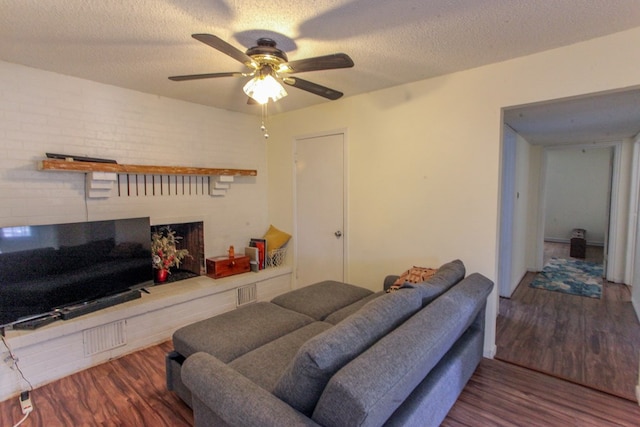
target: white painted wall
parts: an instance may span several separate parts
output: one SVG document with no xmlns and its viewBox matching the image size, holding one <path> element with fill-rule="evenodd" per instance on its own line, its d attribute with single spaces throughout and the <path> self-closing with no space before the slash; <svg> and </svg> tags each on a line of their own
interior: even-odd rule
<svg viewBox="0 0 640 427">
<path fill-rule="evenodd" d="M 613 160 L 610 226 L 608 242 L 608 261 L 606 271 L 606 279 L 616 283 L 632 284 L 631 277 L 627 275 L 627 269 L 633 267 L 634 261 L 634 254 L 627 249 L 632 239 L 634 227 L 630 227 L 631 200 L 633 195 L 631 186 L 633 173 L 633 139 L 627 138 L 614 144 Z"/>
<path fill-rule="evenodd" d="M 537 217 L 535 210 L 531 208 L 530 182 L 532 173 L 530 169 L 532 148 L 530 144 L 508 126 L 504 126 L 502 152 L 501 198 L 500 203 L 502 211 L 500 219 L 500 244 L 506 247 L 500 249 L 500 274 L 504 276 L 499 279 L 502 283 L 499 293 L 501 297 L 510 297 L 527 271 L 528 262 L 532 252 L 532 247 L 529 238 L 530 223 L 535 223 Z"/>
<path fill-rule="evenodd" d="M 527 263 L 528 259 L 531 255 L 531 244 L 528 237 L 529 224 L 536 221 L 536 214 L 532 207 L 529 181 L 532 173 L 530 169 L 531 159 L 531 145 L 519 135 L 516 135 L 515 181 L 514 186 L 515 193 L 513 235 L 513 244 L 511 278 L 511 291 L 514 291 L 527 271 Z"/>
<path fill-rule="evenodd" d="M 638 194 L 640 189 L 640 134 L 634 138 L 633 145 L 633 159 L 635 165 L 630 186 L 632 190 L 633 195 L 630 199 L 629 220 L 630 225 L 629 229 L 631 230 L 629 241 L 634 241 L 635 245 L 628 245 L 629 254 L 634 261 L 633 265 L 626 269 L 626 275 L 631 279 L 629 283 L 632 285 L 632 304 L 640 321 L 640 213 L 640 195 Z M 640 373 L 639 375 L 639 387 L 640 385 Z"/>
<path fill-rule="evenodd" d="M 636 64 L 640 63 L 640 28 L 582 43 L 483 67 L 361 95 L 275 116 L 271 120 L 268 148 L 269 178 L 269 217 L 284 227 L 293 227 L 293 172 L 292 143 L 295 136 L 342 128 L 349 131 L 349 278 L 354 283 L 378 290 L 386 274 L 400 272 L 412 265 L 437 265 L 455 258 L 463 259 L 469 271 L 477 271 L 495 280 L 498 262 L 497 245 L 501 118 L 501 109 L 505 107 L 640 85 Z M 495 342 L 495 321 L 497 314 L 497 292 L 493 292 L 488 307 L 485 353 L 492 354 Z"/>
<path fill-rule="evenodd" d="M 544 146 L 529 145 L 528 150 L 529 157 L 528 162 L 529 177 L 528 182 L 528 200 L 527 200 L 529 220 L 527 221 L 526 244 L 526 267 L 527 271 L 540 271 L 543 266 L 543 255 L 544 245 L 543 240 L 544 210 L 544 195 L 543 186 L 544 182 L 543 178 L 545 165 L 544 160 Z"/>
<path fill-rule="evenodd" d="M 514 256 L 514 222 L 516 193 L 516 170 L 517 136 L 516 131 L 504 124 L 503 129 L 501 149 L 500 183 L 499 210 L 499 223 L 498 256 L 501 261 L 498 266 L 496 282 L 500 296 L 510 298 L 515 288 L 512 283 Z"/>
<path fill-rule="evenodd" d="M 609 191 L 611 179 L 611 147 L 584 148 L 564 147 L 554 147 L 547 150 L 546 155 L 545 198 L 545 225 L 544 236 L 547 241 L 569 242 L 573 228 L 581 228 L 586 230 L 586 237 L 588 244 L 604 246 L 606 232 L 608 225 L 609 197 Z"/>
</svg>

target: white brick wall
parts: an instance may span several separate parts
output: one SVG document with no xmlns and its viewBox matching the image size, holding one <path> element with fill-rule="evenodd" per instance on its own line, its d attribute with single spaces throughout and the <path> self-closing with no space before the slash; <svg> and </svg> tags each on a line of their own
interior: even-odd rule
<svg viewBox="0 0 640 427">
<path fill-rule="evenodd" d="M 202 216 L 205 222 L 205 245 L 208 256 L 223 254 L 230 244 L 242 248 L 248 239 L 263 234 L 267 227 L 266 184 L 266 143 L 259 131 L 259 118 L 128 90 L 0 61 L 0 201 L 0 226 L 57 223 L 121 217 L 148 216 L 157 224 L 164 218 Z M 118 163 L 257 169 L 257 178 L 238 178 L 225 197 L 164 196 L 146 197 L 116 197 L 86 200 L 84 174 L 76 173 L 37 171 L 36 164 L 48 152 L 117 159 Z"/>
<path fill-rule="evenodd" d="M 266 142 L 259 131 L 259 118 L 155 96 L 0 61 L 0 226 L 29 225 L 146 216 L 154 223 L 200 220 L 204 221 L 205 251 L 207 257 L 226 253 L 229 244 L 242 249 L 251 237 L 260 236 L 267 230 Z M 259 176 L 236 179 L 225 197 L 195 196 L 113 196 L 107 199 L 85 199 L 85 174 L 77 173 L 37 171 L 36 164 L 48 152 L 117 159 L 118 163 L 256 169 Z M 168 338 L 175 328 L 189 321 L 203 316 L 201 305 L 205 304 L 210 313 L 231 309 L 229 301 L 220 294 L 201 301 L 196 300 L 148 314 L 129 315 L 116 308 L 119 318 L 126 318 L 130 333 L 128 346 L 89 360 L 83 358 L 81 334 L 64 335 L 47 344 L 47 330 L 8 335 L 9 344 L 14 341 L 21 366 L 35 384 L 42 384 L 82 368 Z M 16 373 L 0 360 L 0 401 L 24 389 Z M 286 274 L 271 284 L 267 281 L 260 295 L 274 295 L 290 288 L 290 275 Z M 78 330 L 89 326 L 96 316 L 73 320 Z M 24 344 L 30 335 L 37 338 L 36 343 Z M 157 325 L 153 331 L 140 325 Z M 136 332 L 144 329 L 144 337 L 137 337 Z M 2 359 L 7 355 L 6 349 L 0 348 Z M 165 325 L 159 324 L 159 319 L 169 319 Z"/>
</svg>

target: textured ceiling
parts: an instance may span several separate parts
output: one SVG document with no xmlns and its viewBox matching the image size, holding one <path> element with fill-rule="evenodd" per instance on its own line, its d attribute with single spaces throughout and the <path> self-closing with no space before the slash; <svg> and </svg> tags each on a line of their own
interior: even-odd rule
<svg viewBox="0 0 640 427">
<path fill-rule="evenodd" d="M 640 0 L 430 0 L 385 1 L 381 0 L 274 0 L 263 2 L 244 0 L 139 0 L 128 2 L 73 0 L 0 0 L 0 60 L 145 92 L 235 111 L 258 114 L 258 107 L 246 105 L 246 97 L 240 92 L 245 79 L 232 77 L 172 83 L 167 76 L 244 70 L 241 64 L 191 37 L 194 32 L 215 34 L 243 51 L 260 37 L 272 37 L 292 60 L 341 52 L 349 54 L 355 62 L 355 68 L 304 73 L 303 78 L 341 91 L 349 96 L 547 50 L 640 26 Z M 271 111 L 288 111 L 331 101 L 293 88 L 287 88 L 290 95 L 275 104 Z"/>
<path fill-rule="evenodd" d="M 621 92 L 607 93 L 541 103 L 522 107 L 510 108 L 504 112 L 504 121 L 530 143 L 538 145 L 553 145 L 575 143 L 591 143 L 618 140 L 635 136 L 640 132 L 640 89 Z"/>
</svg>

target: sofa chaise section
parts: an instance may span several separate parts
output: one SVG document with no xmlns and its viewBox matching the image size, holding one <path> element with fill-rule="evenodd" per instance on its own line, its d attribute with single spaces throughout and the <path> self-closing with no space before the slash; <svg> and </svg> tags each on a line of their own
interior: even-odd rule
<svg viewBox="0 0 640 427">
<path fill-rule="evenodd" d="M 173 335 L 174 350 L 167 355 L 166 362 L 167 388 L 177 393 L 187 404 L 191 406 L 191 392 L 182 384 L 181 373 L 182 364 L 186 358 L 198 352 L 205 352 L 215 357 L 223 363 L 229 363 L 251 351 L 266 345 L 314 323 L 321 323 L 306 315 L 266 302 L 257 302 L 192 324 L 178 329 Z M 327 323 L 325 327 L 315 325 L 313 330 L 318 332 L 332 326 Z"/>
</svg>

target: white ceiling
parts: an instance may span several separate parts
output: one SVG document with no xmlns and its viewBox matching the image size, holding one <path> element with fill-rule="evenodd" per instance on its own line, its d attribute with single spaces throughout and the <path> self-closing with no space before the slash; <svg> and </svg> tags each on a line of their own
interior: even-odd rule
<svg viewBox="0 0 640 427">
<path fill-rule="evenodd" d="M 245 79 L 233 77 L 179 82 L 169 81 L 167 76 L 245 70 L 241 64 L 191 37 L 192 33 L 208 33 L 216 35 L 244 51 L 260 37 L 271 37 L 294 60 L 340 52 L 348 53 L 355 62 L 355 68 L 309 72 L 299 77 L 343 92 L 350 96 L 543 51 L 640 26 L 640 0 L 430 0 L 385 1 L 381 0 L 276 0 L 262 2 L 245 0 L 140 0 L 125 2 L 74 0 L 0 0 L 0 60 L 19 64 L 158 95 L 240 112 L 259 114 L 259 107 L 247 105 L 241 89 Z M 288 86 L 289 95 L 271 107 L 271 113 L 288 111 L 331 101 Z"/>
<path fill-rule="evenodd" d="M 640 132 L 640 89 L 598 94 L 569 99 L 556 100 L 537 104 L 506 109 L 504 113 L 504 121 L 530 143 L 538 145 L 550 145 L 584 143 L 594 143 L 606 141 L 614 141 L 633 137 Z"/>
</svg>

